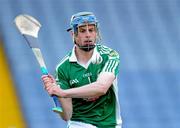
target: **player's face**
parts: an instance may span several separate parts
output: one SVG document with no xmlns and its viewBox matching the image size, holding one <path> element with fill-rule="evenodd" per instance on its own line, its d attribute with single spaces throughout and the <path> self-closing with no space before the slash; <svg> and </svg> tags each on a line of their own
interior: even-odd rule
<svg viewBox="0 0 180 128">
<path fill-rule="evenodd" d="M 94 24 L 84 24 L 86 25 L 79 26 L 78 29 L 78 33 L 75 37 L 75 39 L 76 43 L 82 46 L 87 45 L 92 45 L 96 43 L 96 37 L 97 33 L 96 32 L 96 28 Z"/>
</svg>

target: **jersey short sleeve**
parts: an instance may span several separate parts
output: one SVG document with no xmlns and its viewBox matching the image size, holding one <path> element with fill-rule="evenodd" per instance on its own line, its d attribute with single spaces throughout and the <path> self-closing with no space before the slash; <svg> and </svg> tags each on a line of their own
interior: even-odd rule
<svg viewBox="0 0 180 128">
<path fill-rule="evenodd" d="M 108 57 L 106 58 L 108 58 L 105 63 L 104 68 L 103 66 L 102 72 L 111 72 L 116 76 L 117 76 L 119 69 L 118 71 L 119 66 L 120 58 L 119 60 L 119 55 L 116 51 L 112 50 L 107 54 Z"/>
</svg>

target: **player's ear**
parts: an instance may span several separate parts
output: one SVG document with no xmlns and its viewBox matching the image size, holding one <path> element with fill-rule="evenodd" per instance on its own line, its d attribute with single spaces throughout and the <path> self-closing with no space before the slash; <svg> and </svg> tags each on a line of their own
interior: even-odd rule
<svg viewBox="0 0 180 128">
<path fill-rule="evenodd" d="M 71 31 L 69 32 L 72 37 L 73 37 L 74 33 Z"/>
<path fill-rule="evenodd" d="M 75 33 L 72 31 L 69 32 L 71 36 L 74 43 L 75 43 Z"/>
</svg>

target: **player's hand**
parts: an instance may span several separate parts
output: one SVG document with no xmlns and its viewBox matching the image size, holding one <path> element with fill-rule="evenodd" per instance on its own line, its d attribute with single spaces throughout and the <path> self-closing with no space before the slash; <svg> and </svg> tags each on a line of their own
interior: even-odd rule
<svg viewBox="0 0 180 128">
<path fill-rule="evenodd" d="M 44 86 L 45 90 L 46 89 L 54 85 L 55 83 L 56 85 L 56 82 L 53 76 L 49 74 L 47 75 L 43 75 L 41 78 L 43 82 Z"/>
<path fill-rule="evenodd" d="M 43 75 L 41 78 L 43 82 L 45 90 L 47 91 L 50 96 L 55 95 L 59 97 L 63 97 L 63 93 L 64 94 L 62 89 L 57 85 L 55 80 L 53 76 L 51 75 Z"/>
</svg>

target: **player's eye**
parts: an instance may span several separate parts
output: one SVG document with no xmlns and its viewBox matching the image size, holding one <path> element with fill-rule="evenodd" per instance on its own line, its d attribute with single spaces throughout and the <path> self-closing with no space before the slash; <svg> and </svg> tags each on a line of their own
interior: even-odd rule
<svg viewBox="0 0 180 128">
<path fill-rule="evenodd" d="M 88 30 L 90 31 L 88 32 L 94 32 L 96 30 L 92 28 Z"/>
<path fill-rule="evenodd" d="M 81 29 L 80 28 L 79 32 L 83 33 L 87 31 L 85 29 Z"/>
</svg>

